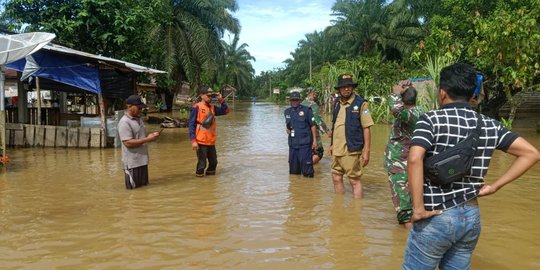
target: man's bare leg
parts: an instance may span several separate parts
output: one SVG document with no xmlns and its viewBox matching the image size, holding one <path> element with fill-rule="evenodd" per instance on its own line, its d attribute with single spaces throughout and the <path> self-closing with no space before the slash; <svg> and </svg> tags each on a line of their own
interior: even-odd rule
<svg viewBox="0 0 540 270">
<path fill-rule="evenodd" d="M 350 181 L 353 193 L 353 197 L 356 198 L 360 199 L 363 197 L 363 193 L 362 184 L 360 180 L 360 178 L 350 178 L 349 181 Z"/>
<path fill-rule="evenodd" d="M 334 186 L 335 193 L 337 193 L 344 194 L 345 192 L 343 181 L 343 175 L 332 173 L 332 178 Z"/>
</svg>

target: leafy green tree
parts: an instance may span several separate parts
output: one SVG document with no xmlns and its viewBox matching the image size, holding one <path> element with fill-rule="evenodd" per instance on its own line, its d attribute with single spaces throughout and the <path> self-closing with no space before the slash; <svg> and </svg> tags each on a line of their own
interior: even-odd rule
<svg viewBox="0 0 540 270">
<path fill-rule="evenodd" d="M 189 0 L 183 1 L 159 0 L 159 9 L 156 15 L 157 23 L 153 28 L 150 35 L 154 42 L 153 47 L 156 56 L 154 60 L 162 68 L 167 71 L 171 80 L 176 82 L 178 89 L 182 81 L 189 81 L 196 89 L 203 84 L 217 84 L 217 71 L 223 58 L 224 49 L 221 40 L 226 30 L 236 35 L 240 29 L 239 21 L 230 14 L 238 8 L 235 0 L 219 0 L 211 1 Z M 207 80 L 203 82 L 203 78 Z"/>
<path fill-rule="evenodd" d="M 388 11 L 389 19 L 386 25 L 386 31 L 383 33 L 385 38 L 383 46 L 385 51 L 386 58 L 390 60 L 400 60 L 407 59 L 414 50 L 421 37 L 427 35 L 427 30 L 421 22 L 423 19 L 422 15 L 414 9 L 411 2 L 415 2 L 416 1 L 404 0 L 396 0 L 386 7 L 385 7 Z"/>
<path fill-rule="evenodd" d="M 10 22 L 15 26 L 22 26 L 21 31 L 45 31 L 55 33 L 57 37 L 55 42 L 77 49 L 88 52 L 126 60 L 143 59 L 147 58 L 148 52 L 144 43 L 145 39 L 146 27 L 151 24 L 155 3 L 151 1 L 135 0 L 102 0 L 98 1 L 88 0 L 11 0 L 4 3 L 5 11 L 2 15 L 4 19 Z"/>
<path fill-rule="evenodd" d="M 354 57 L 366 53 L 371 52 L 376 49 L 385 42 L 383 33 L 385 32 L 388 15 L 387 10 L 383 8 L 386 4 L 386 0 L 364 0 L 360 1 L 342 0 L 337 0 L 332 9 L 334 17 L 336 15 L 334 31 L 343 38 L 337 40 L 338 46 L 345 49 L 348 57 Z"/>
<path fill-rule="evenodd" d="M 509 123 L 513 120 L 520 101 L 515 95 L 518 91 L 536 89 L 534 81 L 538 76 L 538 29 L 540 0 L 515 1 L 500 0 L 496 1 L 478 0 L 442 0 L 439 6 L 431 11 L 431 16 L 426 21 L 429 34 L 418 43 L 417 49 L 412 55 L 412 59 L 420 63 L 429 63 L 431 59 L 438 59 L 448 63 L 463 61 L 472 63 L 484 73 L 487 80 L 483 87 L 489 94 L 489 99 L 485 100 L 481 107 L 489 110 L 488 114 L 497 118 L 501 106 L 508 102 L 510 106 Z"/>
<path fill-rule="evenodd" d="M 523 0 L 521 1 L 499 1 L 496 10 L 492 13 L 484 15 L 478 12 L 474 18 L 474 40 L 468 51 L 471 61 L 488 74 L 489 84 L 492 89 L 502 89 L 502 93 L 510 105 L 510 113 L 507 120 L 512 123 L 521 100 L 515 96 L 516 92 L 523 91 L 538 90 L 538 80 L 540 73 L 540 52 L 539 48 L 540 40 L 540 0 Z"/>
<path fill-rule="evenodd" d="M 292 58 L 285 60 L 286 68 L 285 72 L 288 84 L 297 86 L 312 85 L 312 75 L 320 70 L 323 65 L 333 62 L 339 59 L 339 54 L 337 49 L 334 45 L 334 41 L 338 38 L 330 35 L 329 28 L 324 29 L 326 30 L 320 32 L 316 31 L 306 34 L 305 39 L 298 41 L 298 47 L 295 51 L 291 53 Z"/>
<path fill-rule="evenodd" d="M 236 34 L 230 44 L 222 40 L 222 45 L 224 48 L 224 61 L 223 70 L 224 84 L 229 84 L 236 88 L 239 96 L 251 96 L 251 84 L 255 72 L 250 61 L 254 61 L 256 60 L 247 50 L 248 45 L 245 43 L 239 45 L 239 36 Z"/>
<path fill-rule="evenodd" d="M 265 97 L 270 98 L 271 96 L 271 83 L 272 71 L 262 71 L 259 75 L 254 78 L 253 87 L 255 91 L 254 95 L 258 97 Z"/>
<path fill-rule="evenodd" d="M 320 102 L 327 112 L 331 111 L 332 100 L 332 95 L 336 93 L 334 89 L 338 76 L 345 73 L 352 74 L 354 79 L 359 85 L 355 91 L 366 98 L 371 102 L 370 109 L 376 122 L 384 123 L 389 121 L 388 106 L 385 102 L 391 88 L 398 80 L 408 78 L 409 73 L 400 65 L 394 62 L 384 61 L 378 56 L 374 57 L 362 57 L 349 60 L 343 59 L 331 64 L 326 65 L 316 74 L 314 79 L 315 87 L 321 97 Z"/>
<path fill-rule="evenodd" d="M 152 1 L 136 0 L 9 0 L 5 4 L 4 20 L 9 22 L 14 26 L 24 26 L 23 31 L 47 31 L 57 34 L 55 42 L 88 52 L 135 62 L 166 70 L 168 74 L 159 81 L 162 87 L 180 86 L 182 81 L 188 81 L 197 88 L 203 83 L 217 83 L 216 71 L 222 63 L 224 49 L 221 45 L 221 39 L 225 31 L 237 33 L 240 27 L 238 20 L 230 14 L 238 8 L 235 0 L 219 0 L 211 1 L 189 0 L 184 1 L 164 0 Z"/>
<path fill-rule="evenodd" d="M 255 95 L 259 97 L 266 97 L 270 101 L 279 102 L 283 102 L 284 98 L 287 94 L 286 95 L 286 90 L 290 85 L 286 84 L 285 75 L 285 70 L 281 68 L 274 68 L 273 70 L 267 71 L 262 71 L 254 80 L 253 86 L 255 90 L 256 94 Z M 281 90 L 279 95 L 273 95 L 272 90 L 276 88 Z"/>
</svg>

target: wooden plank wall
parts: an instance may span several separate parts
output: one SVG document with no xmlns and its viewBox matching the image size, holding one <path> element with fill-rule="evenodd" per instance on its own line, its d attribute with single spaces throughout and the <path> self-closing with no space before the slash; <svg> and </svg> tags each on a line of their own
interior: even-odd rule
<svg viewBox="0 0 540 270">
<path fill-rule="evenodd" d="M 90 137 L 90 128 L 86 127 L 83 127 L 79 128 L 79 142 L 78 147 L 81 148 L 87 148 L 89 147 Z"/>
<path fill-rule="evenodd" d="M 45 126 L 40 125 L 36 125 L 35 127 L 34 144 L 35 147 L 42 147 L 44 146 L 45 130 Z"/>
<path fill-rule="evenodd" d="M 45 134 L 44 145 L 46 147 L 55 147 L 56 137 L 56 126 L 44 126 L 45 130 Z"/>
<path fill-rule="evenodd" d="M 55 147 L 67 147 L 68 132 L 68 128 L 67 127 L 59 126 L 56 130 L 55 143 Z"/>
<path fill-rule="evenodd" d="M 24 135 L 25 133 L 25 140 L 24 138 L 25 143 L 24 146 L 32 147 L 34 146 L 35 130 L 35 125 L 24 125 L 24 131 L 25 129 Z"/>
<path fill-rule="evenodd" d="M 6 144 L 11 147 L 15 146 L 16 145 L 23 145 L 24 143 L 23 139 L 24 137 L 24 126 L 21 124 L 6 123 L 6 133 L 7 133 L 6 137 L 7 139 Z"/>
<path fill-rule="evenodd" d="M 68 128 L 68 141 L 67 146 L 70 147 L 78 147 L 79 132 L 79 128 Z"/>
<path fill-rule="evenodd" d="M 90 128 L 90 147 L 101 147 L 101 128 Z"/>
<path fill-rule="evenodd" d="M 76 147 L 83 148 L 94 147 L 92 148 L 106 147 L 106 142 L 102 142 L 102 132 L 101 128 L 72 127 L 58 126 L 33 125 L 23 124 L 13 124 L 7 123 L 6 128 L 6 144 L 10 147 L 20 146 L 27 147 Z"/>
</svg>

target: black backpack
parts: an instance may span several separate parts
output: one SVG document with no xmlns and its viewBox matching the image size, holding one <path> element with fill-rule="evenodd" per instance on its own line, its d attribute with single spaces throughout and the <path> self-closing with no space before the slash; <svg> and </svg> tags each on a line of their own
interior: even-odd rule
<svg viewBox="0 0 540 270">
<path fill-rule="evenodd" d="M 453 182 L 461 180 L 464 176 L 470 173 L 470 170 L 473 163 L 479 140 L 482 124 L 483 123 L 479 113 L 477 115 L 477 127 L 465 139 L 454 146 L 436 155 L 424 158 L 424 174 L 430 181 L 433 185 L 442 186 L 450 184 Z"/>
</svg>

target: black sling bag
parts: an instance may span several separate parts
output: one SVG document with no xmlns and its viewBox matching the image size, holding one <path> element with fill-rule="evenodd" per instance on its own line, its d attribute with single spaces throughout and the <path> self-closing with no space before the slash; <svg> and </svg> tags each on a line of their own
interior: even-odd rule
<svg viewBox="0 0 540 270">
<path fill-rule="evenodd" d="M 424 159 L 424 175 L 429 179 L 432 184 L 440 186 L 447 185 L 453 182 L 461 180 L 465 175 L 469 174 L 476 152 L 482 126 L 482 120 L 479 113 L 477 115 L 477 127 L 465 139 L 454 146 L 436 155 Z"/>
</svg>

